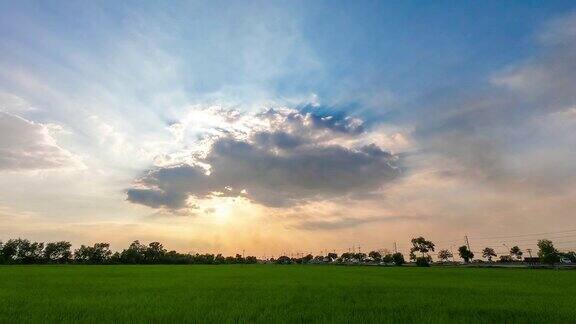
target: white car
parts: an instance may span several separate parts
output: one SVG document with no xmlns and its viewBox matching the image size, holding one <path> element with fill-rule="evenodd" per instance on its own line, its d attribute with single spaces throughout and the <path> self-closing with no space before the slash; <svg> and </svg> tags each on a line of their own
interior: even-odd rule
<svg viewBox="0 0 576 324">
<path fill-rule="evenodd" d="M 570 264 L 573 262 L 570 259 L 566 258 L 560 258 L 560 263 L 565 264 Z"/>
</svg>

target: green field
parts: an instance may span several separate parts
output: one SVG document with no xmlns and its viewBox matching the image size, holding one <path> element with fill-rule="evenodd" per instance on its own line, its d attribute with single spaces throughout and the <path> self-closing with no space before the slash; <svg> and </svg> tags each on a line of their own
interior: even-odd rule
<svg viewBox="0 0 576 324">
<path fill-rule="evenodd" d="M 187 266 L 0 266 L 0 322 L 152 322 L 369 322 L 417 322 L 572 322 L 576 322 L 576 271 L 513 269 L 434 268 L 343 266 L 277 266 L 271 265 Z"/>
</svg>

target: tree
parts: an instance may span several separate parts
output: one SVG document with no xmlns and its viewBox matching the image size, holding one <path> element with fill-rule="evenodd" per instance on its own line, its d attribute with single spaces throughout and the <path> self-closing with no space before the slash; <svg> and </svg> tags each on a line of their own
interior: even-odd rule
<svg viewBox="0 0 576 324">
<path fill-rule="evenodd" d="M 396 266 L 400 266 L 404 264 L 405 262 L 404 256 L 399 252 L 392 254 L 392 259 L 394 263 Z"/>
<path fill-rule="evenodd" d="M 467 248 L 468 247 L 464 245 L 464 246 L 459 247 L 459 249 L 458 249 L 460 257 L 464 260 L 465 263 L 467 263 L 474 257 L 474 253 Z"/>
<path fill-rule="evenodd" d="M 157 242 L 151 242 L 145 250 L 144 253 L 144 258 L 146 263 L 159 263 L 164 259 L 166 252 L 166 250 L 161 243 Z"/>
<path fill-rule="evenodd" d="M 292 263 L 292 260 L 287 256 L 280 256 L 276 261 L 277 264 L 288 264 Z"/>
<path fill-rule="evenodd" d="M 363 262 L 367 255 L 365 253 L 359 252 L 360 253 L 355 253 L 353 254 L 353 258 L 359 261 L 359 262 Z"/>
<path fill-rule="evenodd" d="M 327 256 L 331 261 L 333 261 L 337 259 L 338 257 L 339 256 L 335 253 L 328 253 Z"/>
<path fill-rule="evenodd" d="M 71 246 L 71 242 L 62 241 L 57 242 L 53 242 L 47 243 L 44 249 L 43 256 L 45 262 L 50 263 L 68 263 L 72 257 Z"/>
<path fill-rule="evenodd" d="M 368 255 L 370 258 L 376 262 L 380 262 L 382 258 L 382 255 L 377 251 L 370 251 Z"/>
<path fill-rule="evenodd" d="M 32 242 L 26 239 L 17 239 L 15 240 L 10 240 L 4 244 L 4 248 L 6 254 L 6 258 L 9 262 L 26 264 L 39 263 L 43 261 L 42 254 L 43 256 L 44 243 Z"/>
<path fill-rule="evenodd" d="M 492 257 L 496 257 L 497 255 L 494 249 L 489 247 L 487 247 L 483 249 L 482 254 L 484 258 L 488 259 L 489 262 L 492 262 Z"/>
<path fill-rule="evenodd" d="M 344 252 L 340 257 L 340 262 L 348 262 L 352 260 L 354 256 L 354 254 L 350 252 Z"/>
<path fill-rule="evenodd" d="M 224 264 L 226 261 L 225 257 L 221 254 L 217 254 L 219 255 L 216 255 L 215 260 L 214 259 L 215 263 L 216 264 Z"/>
<path fill-rule="evenodd" d="M 113 253 L 108 260 L 108 263 L 113 264 L 122 264 L 121 253 L 120 253 L 117 251 Z"/>
<path fill-rule="evenodd" d="M 410 250 L 410 258 L 417 261 L 417 266 L 426 266 L 430 263 L 431 258 L 428 254 L 430 251 L 434 251 L 435 247 L 434 243 L 425 239 L 422 235 L 421 237 L 411 239 L 412 247 Z M 416 259 L 415 252 L 421 252 L 421 257 Z"/>
<path fill-rule="evenodd" d="M 143 263 L 145 259 L 147 248 L 143 245 L 137 240 L 134 240 L 128 248 L 123 250 L 120 255 L 120 259 L 122 263 L 136 264 Z"/>
<path fill-rule="evenodd" d="M 438 253 L 438 258 L 444 262 L 446 262 L 451 258 L 453 257 L 453 254 L 449 251 L 445 249 L 444 250 L 440 250 Z"/>
<path fill-rule="evenodd" d="M 238 264 L 245 263 L 245 261 L 242 255 L 238 254 L 236 254 L 235 259 L 235 263 L 240 263 Z"/>
<path fill-rule="evenodd" d="M 103 263 L 107 261 L 110 257 L 112 255 L 112 251 L 110 249 L 110 244 L 108 243 L 95 243 L 93 247 L 93 256 L 92 256 L 95 263 Z"/>
<path fill-rule="evenodd" d="M 523 253 L 521 249 L 517 246 L 513 246 L 510 250 L 510 255 L 514 257 L 519 260 L 523 259 L 522 258 Z"/>
<path fill-rule="evenodd" d="M 308 263 L 315 257 L 311 254 L 309 254 L 305 256 L 302 259 L 302 263 Z"/>
<path fill-rule="evenodd" d="M 559 262 L 559 254 L 558 252 L 551 241 L 546 239 L 542 239 L 544 240 L 539 240 L 537 245 L 539 249 L 538 254 L 539 257 L 541 262 L 549 264 L 553 264 L 557 262 Z"/>
<path fill-rule="evenodd" d="M 5 263 L 11 263 L 15 262 L 15 259 L 18 248 L 18 244 L 16 240 L 12 239 L 9 240 L 3 244 L 1 251 L 0 249 L 0 254 L 2 258 Z"/>
<path fill-rule="evenodd" d="M 93 247 L 82 245 L 81 247 L 74 251 L 74 260 L 79 263 L 101 264 L 106 262 L 111 257 L 112 253 L 109 248 L 109 243 L 95 243 Z"/>
<path fill-rule="evenodd" d="M 385 255 L 384 255 L 382 259 L 383 262 L 388 263 L 392 263 L 394 261 L 393 258 L 393 254 L 389 253 Z"/>
</svg>

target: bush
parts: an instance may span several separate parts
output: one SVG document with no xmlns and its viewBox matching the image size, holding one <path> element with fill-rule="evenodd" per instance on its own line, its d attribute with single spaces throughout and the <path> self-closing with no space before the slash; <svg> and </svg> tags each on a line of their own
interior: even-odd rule
<svg viewBox="0 0 576 324">
<path fill-rule="evenodd" d="M 292 262 L 292 260 L 287 256 L 280 256 L 276 261 L 277 264 L 291 264 Z"/>
<path fill-rule="evenodd" d="M 400 266 L 404 264 L 405 262 L 404 256 L 399 252 L 392 254 L 392 259 L 394 263 L 396 266 Z"/>
<path fill-rule="evenodd" d="M 417 257 L 416 260 L 416 265 L 419 267 L 429 267 L 430 265 L 429 259 L 425 257 Z"/>
</svg>

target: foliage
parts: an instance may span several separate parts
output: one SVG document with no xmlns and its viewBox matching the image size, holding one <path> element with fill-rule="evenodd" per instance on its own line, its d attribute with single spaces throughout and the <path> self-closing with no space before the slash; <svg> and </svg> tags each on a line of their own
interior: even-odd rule
<svg viewBox="0 0 576 324">
<path fill-rule="evenodd" d="M 377 251 L 370 251 L 368 255 L 371 259 L 377 262 L 380 262 L 382 258 L 382 255 Z"/>
<path fill-rule="evenodd" d="M 0 250 L 1 259 L 6 263 L 14 263 L 16 254 L 17 253 L 18 245 L 16 240 L 11 239 L 4 243 Z"/>
<path fill-rule="evenodd" d="M 523 259 L 522 258 L 523 252 L 518 246 L 513 246 L 510 250 L 510 255 L 514 257 L 519 260 Z"/>
<path fill-rule="evenodd" d="M 362 253 L 358 252 L 360 253 L 355 253 L 354 255 L 354 259 L 355 259 L 361 262 L 366 259 L 367 255 L 364 253 Z"/>
<path fill-rule="evenodd" d="M 93 246 L 89 246 L 81 245 L 81 247 L 74 252 L 74 258 L 75 262 L 79 263 L 92 264 L 102 264 L 107 262 L 112 254 L 109 247 L 109 243 L 97 243 Z"/>
<path fill-rule="evenodd" d="M 434 251 L 435 247 L 434 243 L 425 239 L 425 238 L 421 236 L 422 237 L 414 238 L 411 240 L 412 246 L 410 250 L 410 257 L 413 261 L 414 260 L 416 259 L 415 252 L 417 252 L 421 253 L 421 257 L 423 257 L 427 256 L 430 251 Z"/>
<path fill-rule="evenodd" d="M 132 242 L 129 247 L 119 252 L 111 252 L 109 243 L 97 243 L 92 246 L 82 245 L 72 253 L 70 242 L 63 241 L 46 243 L 32 242 L 25 239 L 12 239 L 0 244 L 0 264 L 39 264 L 43 263 L 58 264 L 72 263 L 85 264 L 236 264 L 241 263 L 252 264 L 257 263 L 257 258 L 253 256 L 244 257 L 240 255 L 225 257 L 220 254 L 184 254 L 173 251 L 167 251 L 160 242 L 151 242 L 146 246 L 137 241 Z M 312 254 L 302 258 L 306 261 L 313 259 Z"/>
<path fill-rule="evenodd" d="M 438 258 L 444 262 L 446 262 L 451 258 L 453 257 L 453 254 L 449 251 L 445 249 L 444 250 L 440 250 L 438 253 Z"/>
<path fill-rule="evenodd" d="M 292 262 L 292 260 L 287 256 L 280 256 L 276 261 L 277 264 L 291 264 Z"/>
<path fill-rule="evenodd" d="M 308 263 L 315 257 L 311 254 L 306 255 L 304 258 L 303 256 L 302 263 Z"/>
<path fill-rule="evenodd" d="M 423 257 L 417 257 L 416 260 L 416 265 L 419 267 L 429 267 L 430 265 L 431 259 L 429 256 L 425 256 Z"/>
<path fill-rule="evenodd" d="M 503 255 L 499 257 L 499 262 L 504 263 L 509 263 L 513 262 L 513 258 L 509 255 Z"/>
<path fill-rule="evenodd" d="M 386 263 L 392 263 L 394 261 L 393 258 L 393 254 L 389 253 L 387 254 L 382 257 L 382 261 Z"/>
<path fill-rule="evenodd" d="M 474 256 L 474 253 L 473 252 L 469 250 L 467 246 L 463 245 L 464 246 L 459 247 L 458 251 L 460 256 L 464 261 L 466 263 L 470 262 L 471 258 L 472 260 Z"/>
<path fill-rule="evenodd" d="M 431 261 L 431 257 L 427 254 L 431 251 L 434 251 L 435 246 L 432 242 L 427 240 L 423 237 L 420 237 L 411 239 L 412 247 L 410 250 L 410 259 L 416 261 L 417 266 L 428 266 Z M 415 252 L 421 253 L 421 257 L 416 257 Z"/>
<path fill-rule="evenodd" d="M 405 262 L 405 260 L 403 254 L 399 252 L 392 254 L 392 259 L 394 263 L 396 266 L 400 266 L 404 264 Z"/>
<path fill-rule="evenodd" d="M 11 239 L 4 243 L 0 251 L 0 258 L 6 263 L 28 264 L 41 263 L 44 261 L 43 257 L 44 243 L 32 242 L 26 239 L 22 239 Z"/>
<path fill-rule="evenodd" d="M 538 253 L 538 257 L 539 257 L 541 262 L 544 263 L 549 264 L 553 264 L 557 262 L 559 262 L 560 257 L 558 252 L 551 241 L 546 239 L 543 239 L 538 241 L 537 245 L 539 249 Z"/>
<path fill-rule="evenodd" d="M 344 263 L 346 262 L 350 262 L 354 257 L 354 253 L 348 252 L 344 252 L 346 253 L 342 253 L 342 254 L 338 260 L 338 262 Z"/>
<path fill-rule="evenodd" d="M 45 262 L 50 263 L 57 263 L 61 264 L 70 262 L 72 257 L 71 246 L 71 242 L 62 241 L 57 242 L 51 242 L 46 244 L 44 248 L 43 255 Z"/>
<path fill-rule="evenodd" d="M 489 247 L 485 247 L 482 252 L 482 254 L 483 258 L 487 258 L 490 263 L 492 261 L 492 257 L 496 257 L 497 255 L 494 249 Z"/>
</svg>

